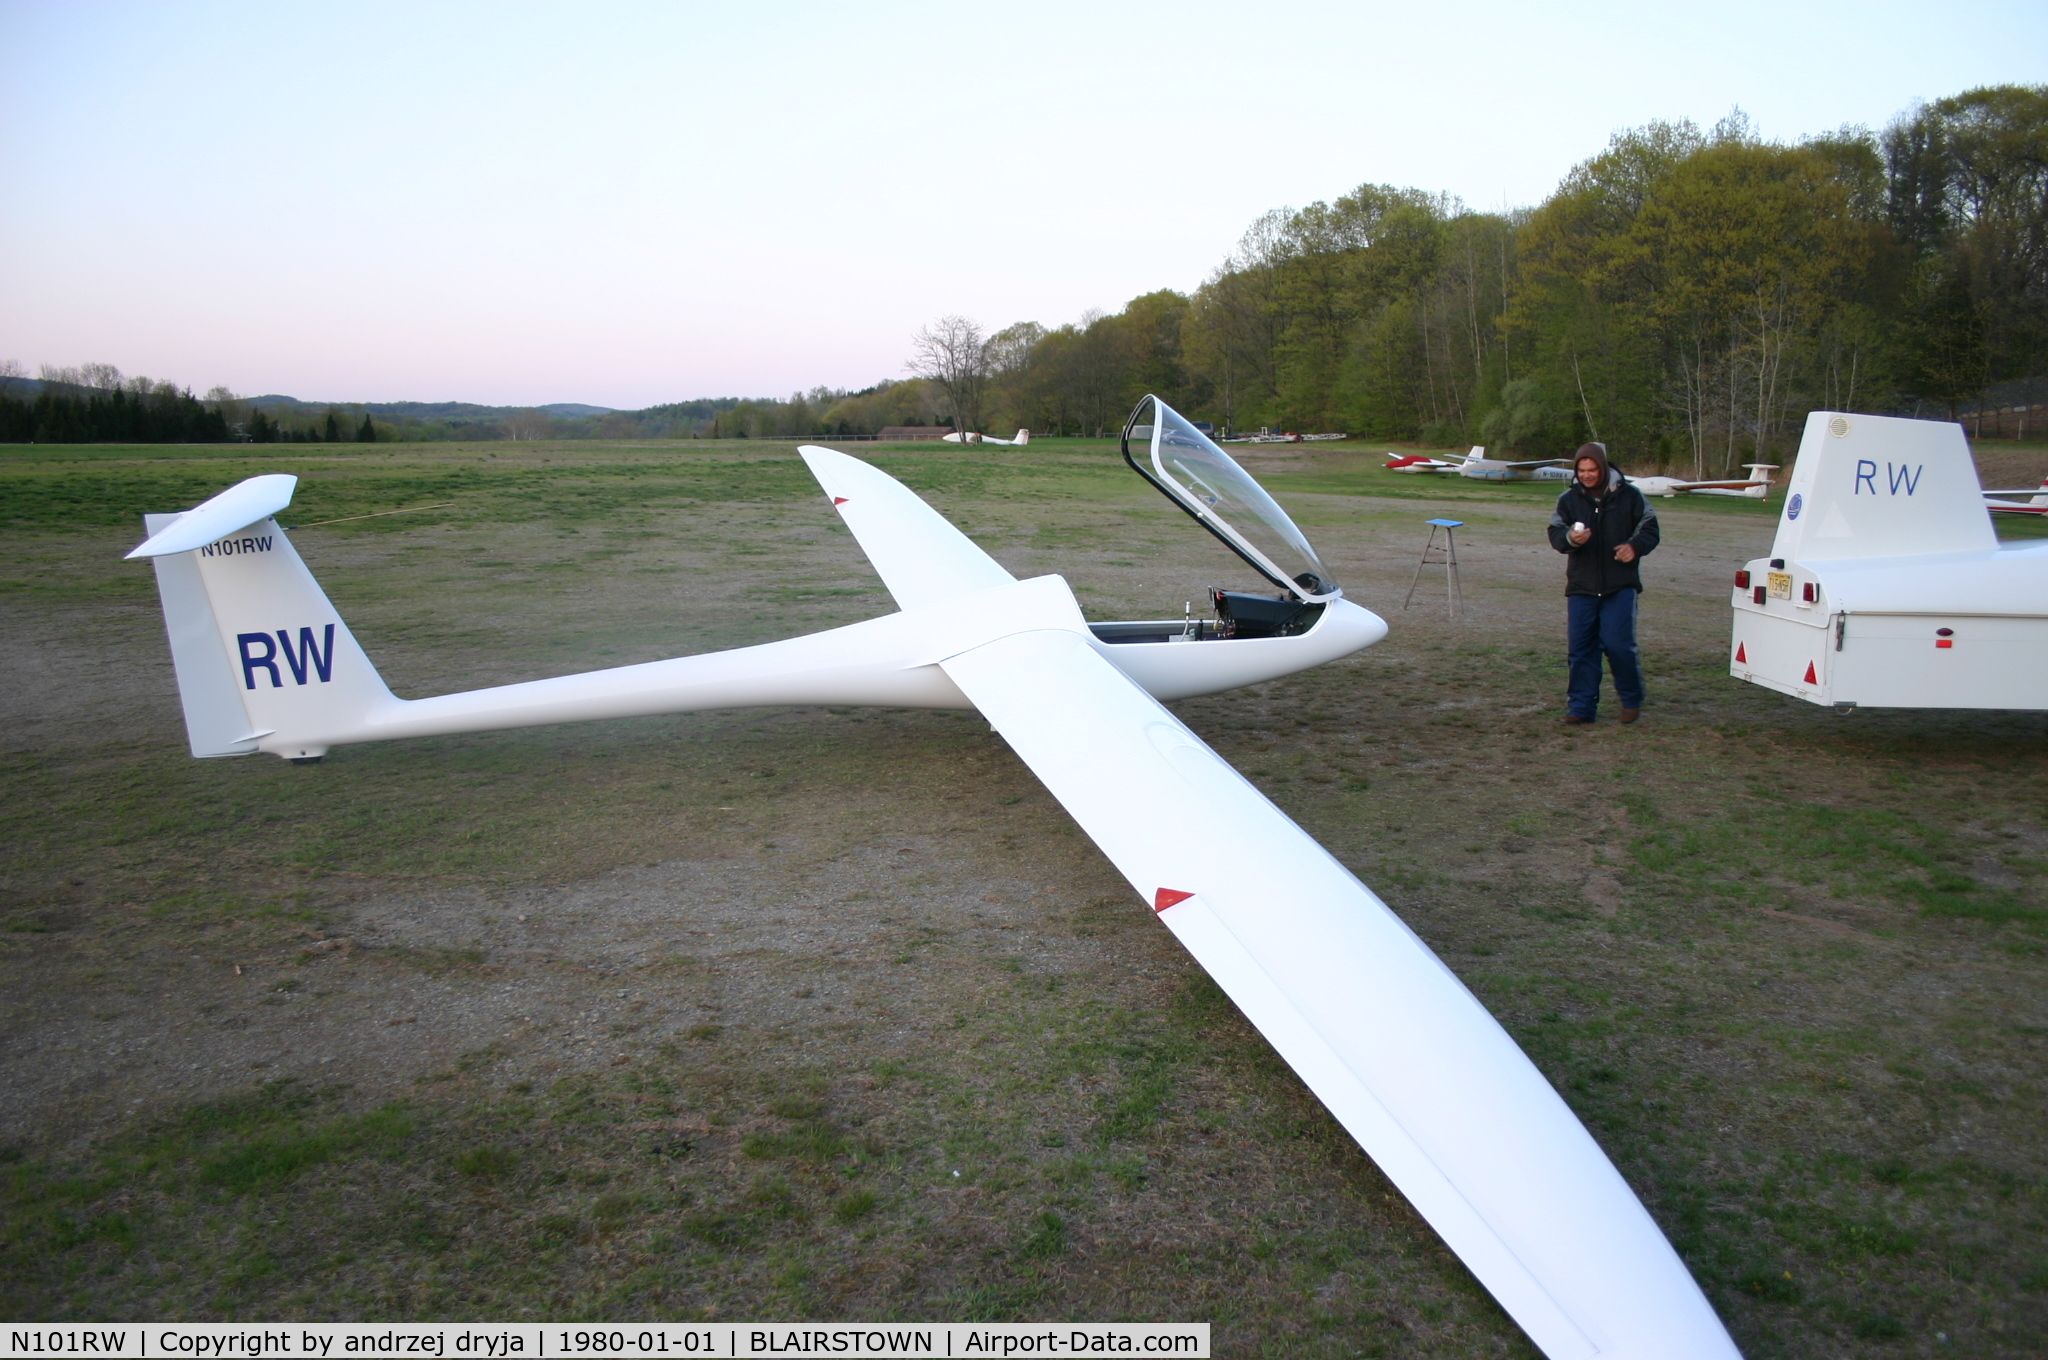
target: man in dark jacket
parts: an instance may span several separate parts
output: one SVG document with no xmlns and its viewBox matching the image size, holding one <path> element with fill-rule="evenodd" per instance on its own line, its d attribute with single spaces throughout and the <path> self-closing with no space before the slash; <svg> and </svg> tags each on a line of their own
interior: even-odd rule
<svg viewBox="0 0 2048 1360">
<path fill-rule="evenodd" d="M 1659 521 L 1642 494 L 1609 464 L 1604 444 L 1587 443 L 1576 452 L 1574 482 L 1559 498 L 1548 530 L 1552 547 L 1567 555 L 1568 639 L 1569 674 L 1567 724 L 1591 723 L 1596 717 L 1601 676 L 1601 655 L 1605 654 L 1622 707 L 1621 722 L 1635 722 L 1645 696 L 1634 628 L 1641 587 L 1639 560 L 1659 545 Z"/>
</svg>

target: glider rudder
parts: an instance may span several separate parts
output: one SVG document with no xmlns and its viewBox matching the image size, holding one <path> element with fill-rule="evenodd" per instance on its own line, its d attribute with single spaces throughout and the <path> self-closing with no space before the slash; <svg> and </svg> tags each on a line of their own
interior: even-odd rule
<svg viewBox="0 0 2048 1360">
<path fill-rule="evenodd" d="M 245 482 L 182 516 L 146 515 L 151 538 L 131 555 L 152 557 L 193 756 L 218 757 L 266 751 L 292 759 L 318 759 L 332 743 L 360 732 L 372 707 L 393 697 L 273 516 L 289 499 L 289 489 L 252 499 L 251 482 L 292 480 L 262 477 Z M 235 526 L 216 521 L 268 504 L 261 518 Z M 197 534 L 208 538 L 188 546 L 184 540 Z"/>
</svg>

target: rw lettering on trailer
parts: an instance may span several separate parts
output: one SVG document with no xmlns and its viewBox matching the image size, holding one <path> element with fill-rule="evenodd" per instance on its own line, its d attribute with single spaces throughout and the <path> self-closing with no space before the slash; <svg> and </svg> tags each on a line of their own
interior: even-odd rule
<svg viewBox="0 0 2048 1360">
<path fill-rule="evenodd" d="M 1885 467 L 1886 480 L 1890 495 L 1897 496 L 1902 492 L 1909 497 L 1917 491 L 1917 483 L 1924 471 L 1924 464 L 1909 465 L 1901 464 L 1896 465 L 1886 462 Z M 1878 465 L 1872 460 L 1859 459 L 1856 466 L 1852 495 L 1864 494 L 1867 486 L 1869 494 L 1878 495 Z"/>
<path fill-rule="evenodd" d="M 336 626 L 331 623 L 325 625 L 323 637 L 317 639 L 311 626 L 299 628 L 296 647 L 288 630 L 280 629 L 273 634 L 261 632 L 243 633 L 236 635 L 245 687 L 251 691 L 257 688 L 256 678 L 259 671 L 268 673 L 271 688 L 282 688 L 284 684 L 281 670 L 288 671 L 296 685 L 305 686 L 311 677 L 324 684 L 332 680 Z"/>
</svg>

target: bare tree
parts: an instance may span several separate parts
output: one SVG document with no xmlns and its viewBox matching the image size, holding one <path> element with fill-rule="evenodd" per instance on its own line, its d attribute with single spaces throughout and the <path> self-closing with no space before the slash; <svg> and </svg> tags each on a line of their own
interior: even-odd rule
<svg viewBox="0 0 2048 1360">
<path fill-rule="evenodd" d="M 550 413 L 536 408 L 528 408 L 514 411 L 501 422 L 501 430 L 507 439 L 518 441 L 533 441 L 546 439 L 551 432 L 552 420 Z"/>
<path fill-rule="evenodd" d="M 116 366 L 104 363 L 89 363 L 77 366 L 54 366 L 46 363 L 39 366 L 39 378 L 45 382 L 110 391 L 122 389 L 124 381 L 123 376 Z"/>
<path fill-rule="evenodd" d="M 250 414 L 250 409 L 245 401 L 223 385 L 216 385 L 205 394 L 204 401 L 218 411 L 238 437 L 246 429 Z"/>
<path fill-rule="evenodd" d="M 914 356 L 906 366 L 915 375 L 929 379 L 941 389 L 953 408 L 950 414 L 957 429 L 979 430 L 983 418 L 992 359 L 990 342 L 973 320 L 957 315 L 948 315 L 921 329 L 914 337 Z"/>
</svg>

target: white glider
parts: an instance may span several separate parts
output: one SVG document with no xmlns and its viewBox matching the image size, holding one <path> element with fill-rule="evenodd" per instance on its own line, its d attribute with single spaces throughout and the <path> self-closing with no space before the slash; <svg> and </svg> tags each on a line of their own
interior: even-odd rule
<svg viewBox="0 0 2048 1360">
<path fill-rule="evenodd" d="M 1030 435 L 1029 429 L 1019 428 L 1014 438 L 1008 440 L 969 431 L 954 431 L 941 436 L 943 442 L 971 444 L 985 444 L 1007 446 L 1028 446 Z"/>
<path fill-rule="evenodd" d="M 1336 432 L 1305 434 L 1289 431 L 1277 432 L 1263 429 L 1258 432 L 1225 437 L 1216 442 L 1253 444 L 1294 443 L 1343 440 L 1349 436 L 1343 432 Z"/>
<path fill-rule="evenodd" d="M 1679 478 L 1660 476 L 1634 477 L 1625 475 L 1625 479 L 1647 496 L 1673 497 L 1682 493 L 1741 497 L 1760 500 L 1766 498 L 1771 484 L 1769 473 L 1776 470 L 1778 465 L 1752 463 L 1743 466 L 1751 475 L 1744 479 L 1689 481 Z"/>
<path fill-rule="evenodd" d="M 1462 477 L 1478 480 L 1499 482 L 1522 481 L 1570 481 L 1572 477 L 1572 460 L 1567 458 L 1509 461 L 1486 458 L 1484 448 L 1475 445 L 1451 471 Z"/>
<path fill-rule="evenodd" d="M 1551 1360 L 1730 1360 L 1739 1354 L 1682 1262 L 1598 1145 L 1501 1026 L 1398 916 L 1158 702 L 1274 678 L 1352 653 L 1385 635 L 1381 619 L 1347 601 L 1294 523 L 1213 441 L 1149 396 L 1124 431 L 1128 462 L 1280 590 L 1276 597 L 1219 591 L 1219 627 L 1167 621 L 1090 625 L 1059 576 L 1018 581 L 912 492 L 877 469 L 841 453 L 807 446 L 800 453 L 901 607 L 891 615 L 786 642 L 411 701 L 391 695 L 276 524 L 153 516 L 142 554 L 154 557 L 195 756 L 267 752 L 306 761 L 347 742 L 744 705 L 857 704 L 979 709 L 1128 881 Z M 195 546 L 165 532 L 189 521 L 219 535 Z"/>
</svg>

